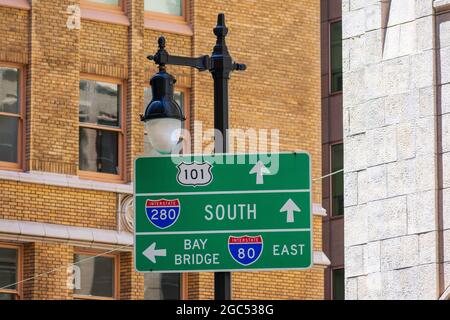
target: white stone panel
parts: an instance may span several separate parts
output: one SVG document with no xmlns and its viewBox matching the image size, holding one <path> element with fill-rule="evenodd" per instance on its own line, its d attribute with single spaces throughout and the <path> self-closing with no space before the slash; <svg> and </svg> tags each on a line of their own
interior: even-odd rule
<svg viewBox="0 0 450 320">
<path fill-rule="evenodd" d="M 441 86 L 441 108 L 442 114 L 445 114 L 450 113 L 450 84 L 446 84 Z"/>
<path fill-rule="evenodd" d="M 441 84 L 445 84 L 450 82 L 450 46 L 442 48 L 439 50 L 440 54 L 440 68 L 441 78 Z"/>
<path fill-rule="evenodd" d="M 365 134 L 358 134 L 360 135 L 349 136 L 344 138 L 344 154 L 348 156 L 344 156 L 344 167 L 347 173 L 348 172 L 358 171 L 366 168 L 367 164 L 366 156 L 367 152 L 366 143 L 366 139 Z"/>
<path fill-rule="evenodd" d="M 415 0 L 391 0 L 389 19 L 388 26 L 391 26 L 404 23 L 415 19 Z"/>
<path fill-rule="evenodd" d="M 420 117 L 434 116 L 435 114 L 435 97 L 434 88 L 435 87 L 432 86 L 428 87 L 419 89 L 419 111 Z"/>
<path fill-rule="evenodd" d="M 403 161 L 398 161 L 387 165 L 387 176 L 388 196 L 390 197 L 402 195 L 409 194 L 414 192 L 416 188 L 415 183 L 415 175 L 414 168 L 415 164 L 413 160 L 405 160 Z"/>
<path fill-rule="evenodd" d="M 377 29 L 375 30 L 366 32 L 365 37 L 365 63 L 368 65 L 380 62 L 382 58 L 382 40 L 381 29 Z"/>
<path fill-rule="evenodd" d="M 416 16 L 417 18 L 425 16 L 429 16 L 433 14 L 433 1 L 435 0 L 415 0 L 415 10 Z"/>
<path fill-rule="evenodd" d="M 410 56 L 406 56 L 386 61 L 382 65 L 382 71 L 383 77 L 373 81 L 381 81 L 383 85 L 383 91 L 384 95 L 390 95 L 394 94 L 403 93 L 409 91 L 411 79 L 410 78 Z"/>
<path fill-rule="evenodd" d="M 448 152 L 442 155 L 443 176 L 443 187 L 446 188 L 450 188 L 450 152 Z"/>
<path fill-rule="evenodd" d="M 421 88 L 425 87 L 432 86 L 434 82 L 434 61 L 433 50 L 427 50 L 415 55 L 411 56 L 411 81 L 412 88 Z"/>
<path fill-rule="evenodd" d="M 364 104 L 362 104 L 348 110 L 349 118 L 349 134 L 352 135 L 363 133 L 366 131 L 366 126 L 367 128 L 366 122 L 367 116 L 365 108 L 367 106 Z"/>
<path fill-rule="evenodd" d="M 450 46 L 450 20 L 446 20 L 448 21 L 443 21 L 440 23 L 439 24 L 439 47 L 442 48 Z"/>
<path fill-rule="evenodd" d="M 358 173 L 356 172 L 352 172 L 350 173 L 344 173 L 344 201 L 345 207 L 347 207 L 354 206 L 358 204 Z"/>
<path fill-rule="evenodd" d="M 416 20 L 416 32 L 417 42 L 416 46 L 418 51 L 433 49 L 434 43 L 433 45 L 433 40 L 434 40 L 432 36 L 430 36 L 433 32 L 433 18 L 430 14 L 429 16 Z"/>
<path fill-rule="evenodd" d="M 363 246 L 353 246 L 351 247 L 346 247 L 344 260 L 345 262 L 345 271 L 346 277 L 352 277 L 362 275 L 364 274 L 364 259 Z"/>
<path fill-rule="evenodd" d="M 425 156 L 418 156 L 414 159 L 415 163 L 415 167 L 416 187 L 416 192 L 426 191 L 434 189 L 436 185 L 435 177 L 436 171 L 435 164 L 434 153 L 431 153 Z M 419 143 L 416 138 L 416 143 Z"/>
<path fill-rule="evenodd" d="M 376 3 L 371 5 L 366 4 L 365 8 L 366 20 L 366 31 L 372 31 L 370 30 L 380 29 L 381 25 L 381 6 L 379 2 Z M 362 0 L 360 0 L 364 2 L 366 1 Z"/>
<path fill-rule="evenodd" d="M 366 63 L 365 60 L 365 37 L 363 36 L 357 36 L 359 37 L 354 37 L 347 40 L 347 46 L 350 48 L 349 53 L 349 61 L 350 71 L 355 71 L 364 67 Z"/>
<path fill-rule="evenodd" d="M 344 239 L 345 247 L 349 247 L 366 243 L 368 238 L 368 234 L 367 213 L 364 205 L 361 206 L 347 207 L 345 211 L 344 219 L 344 232 L 345 236 Z"/>
<path fill-rule="evenodd" d="M 361 9 L 343 13 L 342 19 L 343 23 L 342 27 L 343 27 L 342 31 L 343 39 L 345 39 L 363 34 L 365 31 L 365 10 Z"/>
<path fill-rule="evenodd" d="M 354 278 L 346 278 L 345 281 L 345 299 L 348 300 L 357 300 L 358 298 L 357 294 L 358 286 L 358 278 L 356 277 Z"/>
<path fill-rule="evenodd" d="M 416 120 L 416 128 L 415 132 L 416 136 L 416 154 L 419 156 L 428 156 L 435 152 L 435 143 L 434 143 L 436 135 L 435 132 L 435 118 L 431 116 L 425 117 Z"/>
<path fill-rule="evenodd" d="M 364 108 L 367 116 L 365 121 L 367 130 L 376 128 L 381 127 L 385 125 L 385 117 L 384 102 L 384 98 L 379 98 L 377 99 L 370 100 L 364 103 Z"/>
<path fill-rule="evenodd" d="M 434 190 L 429 190 L 429 191 L 412 194 L 407 196 L 408 220 L 407 219 L 408 231 L 409 234 L 414 234 L 428 232 L 432 231 L 436 229 L 436 198 Z"/>
<path fill-rule="evenodd" d="M 343 96 L 344 109 L 352 105 L 356 105 L 361 103 L 365 99 L 364 88 L 364 78 L 365 70 L 364 69 L 356 71 L 345 73 L 343 77 L 343 91 L 345 92 Z"/>
<path fill-rule="evenodd" d="M 397 125 L 396 130 L 397 128 L 397 158 L 400 162 L 400 160 L 410 159 L 416 156 L 416 152 L 415 154 L 416 149 L 415 138 L 415 127 L 416 129 L 415 123 L 408 122 L 404 122 Z"/>
<path fill-rule="evenodd" d="M 381 242 L 381 270 L 384 271 L 400 269 L 413 266 L 418 264 L 419 258 L 419 238 L 416 234 L 411 236 L 406 236 L 389 239 L 385 240 Z"/>
<path fill-rule="evenodd" d="M 436 232 L 430 232 L 428 233 L 420 234 L 419 237 L 419 264 L 424 264 L 435 263 L 437 262 L 436 253 L 437 248 L 436 245 L 436 236 L 437 238 Z"/>
<path fill-rule="evenodd" d="M 392 198 L 368 203 L 366 207 L 367 208 L 368 226 L 370 226 L 368 240 L 373 241 L 381 240 L 389 238 L 402 236 L 407 234 L 407 210 L 406 199 L 405 195 L 400 197 Z"/>
<path fill-rule="evenodd" d="M 359 199 L 362 203 L 370 201 L 373 201 L 385 198 L 387 195 L 387 171 L 386 166 L 382 165 L 383 166 L 378 166 L 369 168 L 358 176 L 358 181 Z"/>
<path fill-rule="evenodd" d="M 445 152 L 449 152 L 450 150 L 450 113 L 442 115 L 441 119 L 442 123 L 442 151 Z"/>
<path fill-rule="evenodd" d="M 381 252 L 380 243 L 381 242 L 377 241 L 375 242 L 371 242 L 366 244 L 364 248 L 364 259 L 365 273 L 370 274 L 370 273 L 379 272 L 381 269 Z"/>
<path fill-rule="evenodd" d="M 450 229 L 450 188 L 446 188 L 442 190 L 443 194 L 443 228 L 446 229 Z M 450 250 L 450 248 L 447 249 Z"/>
<path fill-rule="evenodd" d="M 367 166 L 374 166 L 387 163 L 392 162 L 397 160 L 397 143 L 396 139 L 397 137 L 396 126 L 387 126 L 367 131 L 366 133 L 368 150 L 367 148 Z"/>
</svg>

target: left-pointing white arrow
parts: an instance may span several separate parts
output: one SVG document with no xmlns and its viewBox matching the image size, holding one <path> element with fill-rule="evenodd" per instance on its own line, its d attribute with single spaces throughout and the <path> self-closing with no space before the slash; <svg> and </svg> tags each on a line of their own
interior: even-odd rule
<svg viewBox="0 0 450 320">
<path fill-rule="evenodd" d="M 156 256 L 166 256 L 167 254 L 167 253 L 166 249 L 156 249 L 156 244 L 154 241 L 145 251 L 144 249 L 143 255 L 149 259 L 152 263 L 156 263 Z"/>
</svg>

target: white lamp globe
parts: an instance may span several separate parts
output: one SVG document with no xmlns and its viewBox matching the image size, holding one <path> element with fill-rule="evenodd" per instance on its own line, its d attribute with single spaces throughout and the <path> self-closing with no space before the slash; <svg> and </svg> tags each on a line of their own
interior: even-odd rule
<svg viewBox="0 0 450 320">
<path fill-rule="evenodd" d="M 148 141 L 152 146 L 155 150 L 162 154 L 170 154 L 175 147 L 178 143 L 180 139 L 182 125 L 181 120 L 173 118 L 157 118 L 145 122 L 145 129 L 147 133 L 146 138 L 147 136 Z"/>
</svg>

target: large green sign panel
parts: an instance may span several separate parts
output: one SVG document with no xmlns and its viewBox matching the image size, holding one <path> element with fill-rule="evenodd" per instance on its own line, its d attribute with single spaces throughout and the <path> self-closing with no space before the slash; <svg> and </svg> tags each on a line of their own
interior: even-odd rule
<svg viewBox="0 0 450 320">
<path fill-rule="evenodd" d="M 213 156 L 196 156 L 192 155 L 178 156 L 146 157 L 138 158 L 135 163 L 135 262 L 137 271 L 144 272 L 226 271 L 304 269 L 312 266 L 311 160 L 307 153 L 277 153 L 273 154 L 217 154 Z"/>
</svg>

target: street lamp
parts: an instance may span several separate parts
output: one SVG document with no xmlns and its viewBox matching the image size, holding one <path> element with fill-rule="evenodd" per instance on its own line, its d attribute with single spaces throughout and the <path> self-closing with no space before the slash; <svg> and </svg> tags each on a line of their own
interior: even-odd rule
<svg viewBox="0 0 450 320">
<path fill-rule="evenodd" d="M 164 65 L 159 65 L 159 72 L 154 75 L 150 81 L 152 89 L 152 99 L 140 119 L 144 122 L 147 134 L 147 138 L 152 146 L 160 153 L 165 154 L 170 154 L 174 147 L 178 144 L 180 137 L 182 125 L 181 124 L 185 119 L 181 109 L 174 99 L 174 85 L 176 81 L 174 77 L 166 72 Z M 159 40 L 160 47 L 164 46 L 165 40 L 161 37 Z"/>
<path fill-rule="evenodd" d="M 232 71 L 242 71 L 246 69 L 246 65 L 233 62 L 227 48 L 225 40 L 228 30 L 225 24 L 225 14 L 220 13 L 217 20 L 217 24 L 213 31 L 217 38 L 211 57 L 206 55 L 195 58 L 169 55 L 165 48 L 165 37 L 159 37 L 158 42 L 159 49 L 155 54 L 147 58 L 159 65 L 159 72 L 151 79 L 153 98 L 141 120 L 145 122 L 150 142 L 156 149 L 168 153 L 176 144 L 180 136 L 175 129 L 181 128 L 181 123 L 184 119 L 180 108 L 173 99 L 173 86 L 175 79 L 166 72 L 165 65 L 176 65 L 193 67 L 201 71 L 210 71 L 214 81 L 214 118 L 215 138 L 215 153 L 228 152 L 228 141 L 227 137 L 228 123 L 228 81 Z M 231 300 L 231 274 L 227 272 L 216 272 L 214 277 L 215 291 L 215 300 Z M 162 122 L 163 118 L 167 121 Z"/>
</svg>

